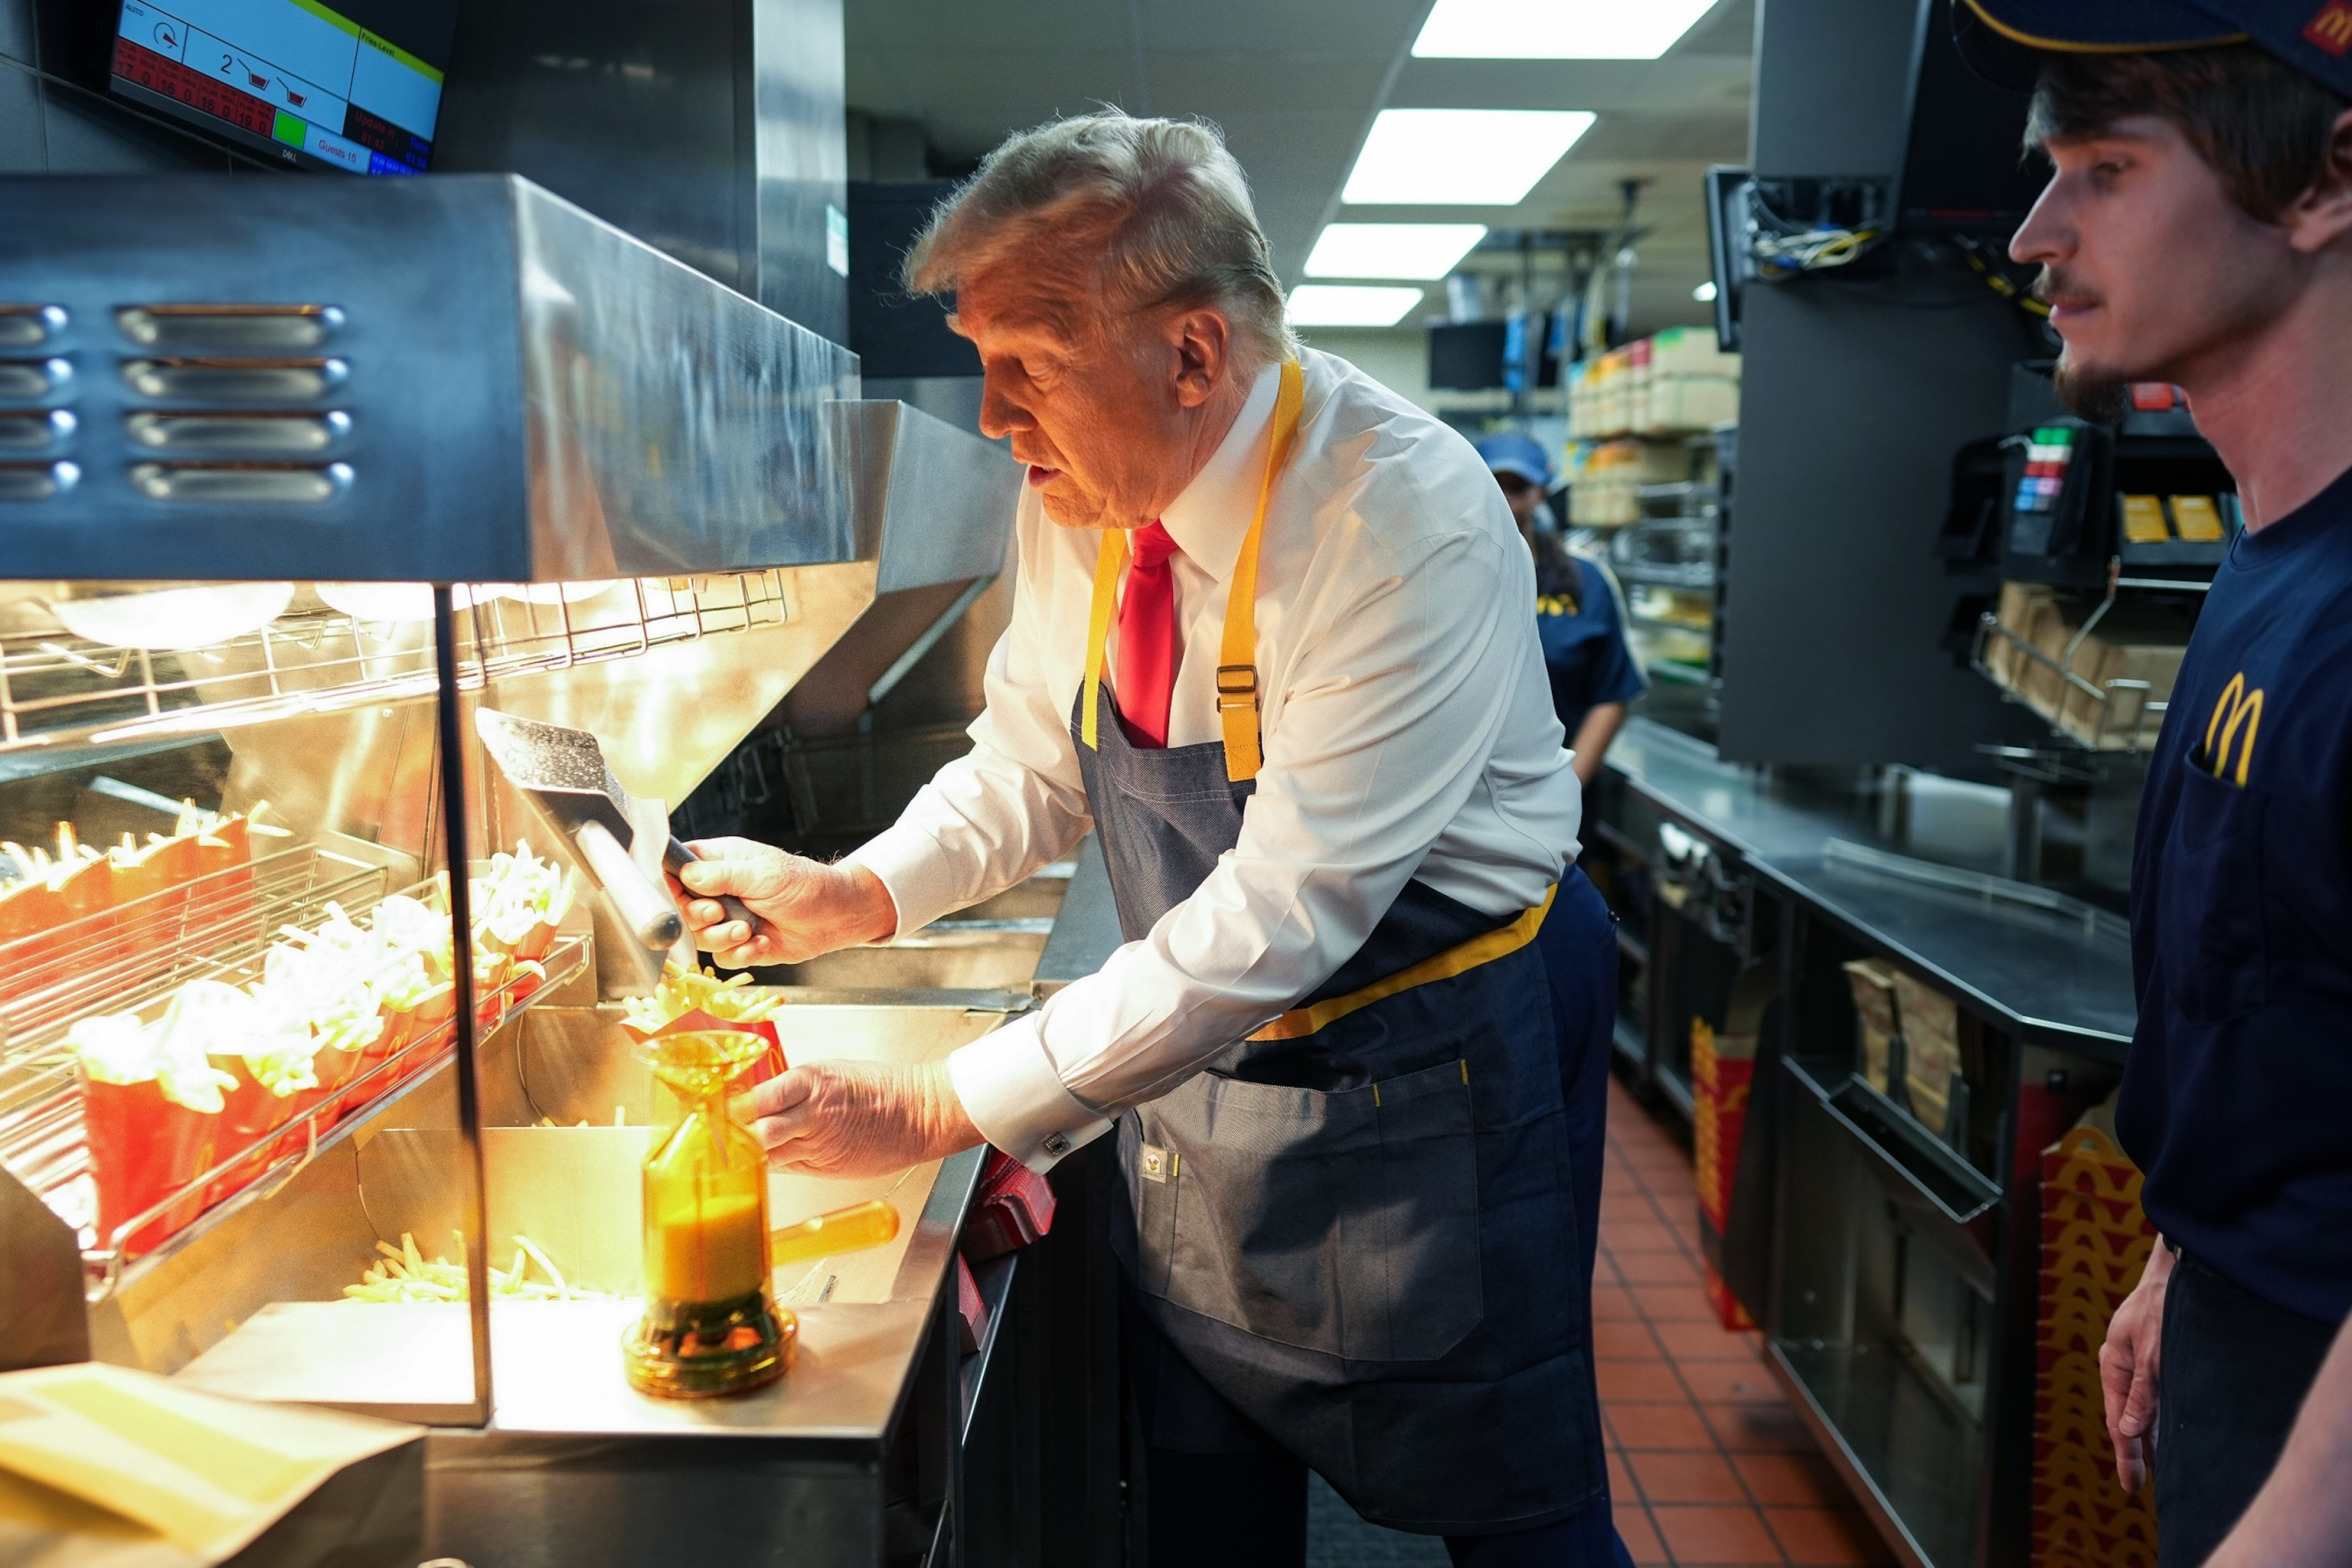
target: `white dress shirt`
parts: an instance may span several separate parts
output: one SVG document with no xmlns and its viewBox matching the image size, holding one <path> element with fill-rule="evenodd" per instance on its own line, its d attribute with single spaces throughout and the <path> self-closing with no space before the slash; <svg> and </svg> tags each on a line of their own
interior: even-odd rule
<svg viewBox="0 0 2352 1568">
<path fill-rule="evenodd" d="M 948 1059 L 965 1111 L 989 1142 L 1040 1170 L 1109 1127 L 1118 1112 L 1162 1094 L 1319 986 L 1356 951 L 1412 877 L 1500 921 L 1538 902 L 1576 853 L 1581 797 L 1553 708 L 1535 626 L 1533 564 L 1494 479 L 1463 437 L 1340 359 L 1306 350 L 1300 440 L 1272 495 L 1262 536 L 1256 609 L 1264 758 L 1236 845 L 1192 895 L 1088 977 Z M 1005 889 L 1071 849 L 1091 823 L 1070 721 L 1084 673 L 1099 531 L 1056 526 L 1026 489 L 1017 512 L 1018 568 L 1011 624 L 991 655 L 973 752 L 941 770 L 894 825 L 853 855 L 890 890 L 902 934 Z M 1223 444 L 1161 519 L 1181 551 L 1173 558 L 1180 659 L 1169 718 L 1171 747 L 1220 740 L 1213 687 L 1229 580 L 1255 507 L 1279 380 L 1263 371 Z"/>
</svg>

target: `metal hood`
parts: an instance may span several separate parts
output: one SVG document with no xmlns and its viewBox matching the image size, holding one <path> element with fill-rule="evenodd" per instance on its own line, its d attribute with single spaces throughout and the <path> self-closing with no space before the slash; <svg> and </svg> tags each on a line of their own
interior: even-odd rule
<svg viewBox="0 0 2352 1568">
<path fill-rule="evenodd" d="M 849 486 L 823 407 L 858 394 L 856 356 L 526 181 L 506 175 L 353 182 L 174 175 L 166 178 L 0 178 L 0 500 L 0 570 L 18 578 L 281 579 L 530 582 L 800 566 L 854 559 Z"/>
</svg>

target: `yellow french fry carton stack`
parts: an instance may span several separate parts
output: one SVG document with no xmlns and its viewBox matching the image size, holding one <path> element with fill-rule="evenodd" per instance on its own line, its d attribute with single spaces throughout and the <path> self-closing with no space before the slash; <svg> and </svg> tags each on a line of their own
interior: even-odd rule
<svg viewBox="0 0 2352 1568">
<path fill-rule="evenodd" d="M 2115 1479 L 2113 1450 L 2106 1433 L 2098 1355 L 2109 1321 L 2140 1275 L 2156 1236 L 2140 1207 L 2141 1174 L 2104 1133 L 2083 1125 L 2068 1131 L 2042 1155 L 2042 1233 L 2032 1530 L 2035 1568 L 2157 1568 L 2157 1526 L 2149 1488 L 2126 1495 Z"/>
<path fill-rule="evenodd" d="M 1693 1017 L 1691 1026 L 1694 1174 L 1702 1220 L 1719 1240 L 1728 1226 L 1730 1201 L 1752 1084 L 1756 1036 L 1752 1033 L 1719 1033 L 1702 1017 Z M 1712 1260 L 1705 1263 L 1705 1290 L 1722 1328 L 1736 1331 L 1755 1327 L 1754 1322 L 1723 1281 Z"/>
</svg>

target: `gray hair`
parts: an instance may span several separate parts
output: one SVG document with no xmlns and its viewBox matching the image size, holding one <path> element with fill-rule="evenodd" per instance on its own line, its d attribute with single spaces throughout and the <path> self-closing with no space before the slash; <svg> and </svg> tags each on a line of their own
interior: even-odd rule
<svg viewBox="0 0 2352 1568">
<path fill-rule="evenodd" d="M 1242 360 L 1255 370 L 1296 352 L 1270 250 L 1256 219 L 1245 175 L 1215 127 L 1205 122 L 1138 118 L 1107 109 L 1053 121 L 1013 135 L 987 156 L 974 176 L 942 202 L 906 257 L 902 277 L 908 292 L 936 295 L 1035 240 L 1091 242 L 1101 250 L 1094 274 L 1098 299 L 1105 305 L 1136 310 L 1217 306 L 1229 316 Z"/>
</svg>

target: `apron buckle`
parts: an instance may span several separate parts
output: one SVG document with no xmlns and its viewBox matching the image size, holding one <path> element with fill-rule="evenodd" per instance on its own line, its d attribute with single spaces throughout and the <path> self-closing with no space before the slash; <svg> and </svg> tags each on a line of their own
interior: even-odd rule
<svg viewBox="0 0 2352 1568">
<path fill-rule="evenodd" d="M 1255 664 L 1232 664 L 1217 666 L 1215 681 L 1219 709 L 1258 706 L 1258 673 Z"/>
</svg>

